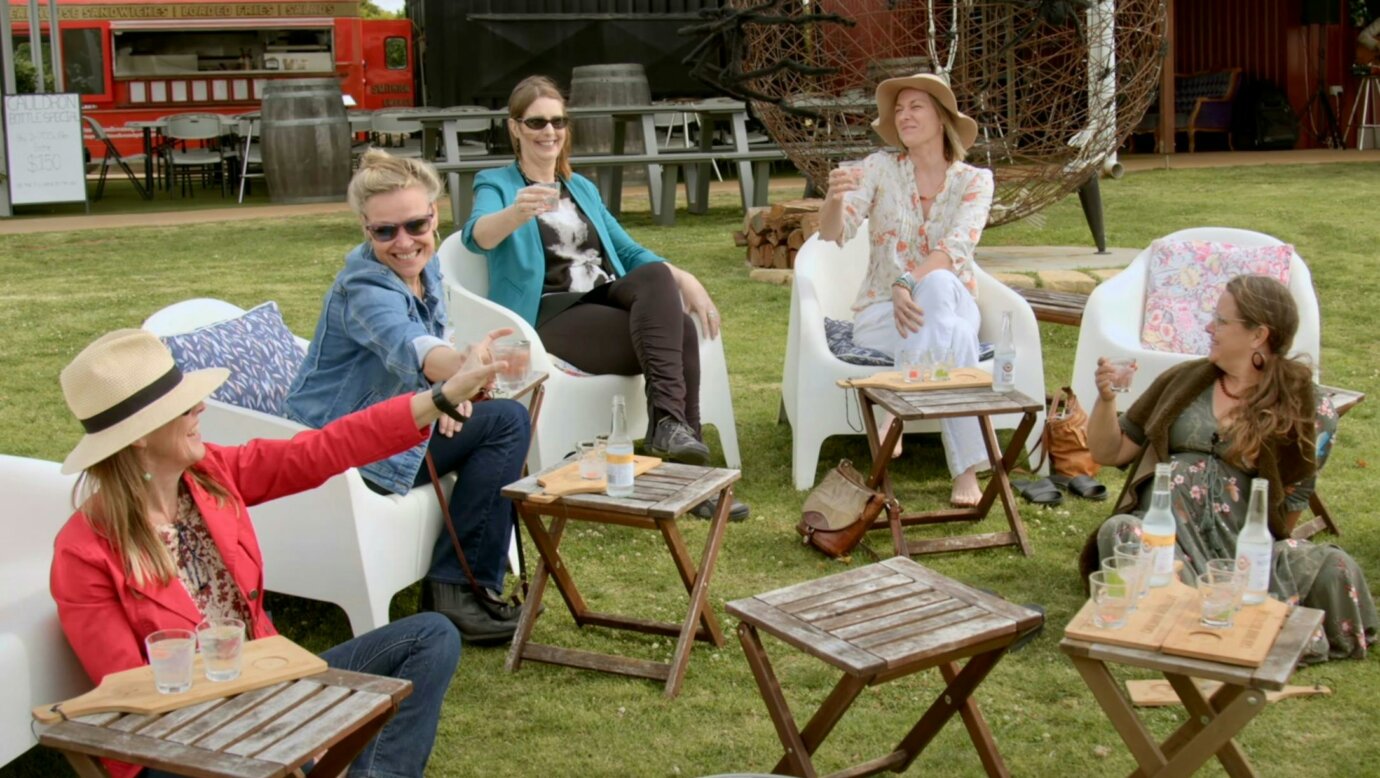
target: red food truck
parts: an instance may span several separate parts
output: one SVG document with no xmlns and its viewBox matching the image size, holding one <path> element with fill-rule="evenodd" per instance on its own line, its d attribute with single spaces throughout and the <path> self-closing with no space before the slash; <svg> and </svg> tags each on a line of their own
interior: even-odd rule
<svg viewBox="0 0 1380 778">
<path fill-rule="evenodd" d="M 84 114 L 97 118 L 124 154 L 141 149 L 141 131 L 124 127 L 126 122 L 153 120 L 173 113 L 206 112 L 234 115 L 258 109 L 265 84 L 273 79 L 337 76 L 347 103 L 365 109 L 414 105 L 414 61 L 410 20 L 361 19 L 357 0 L 224 2 L 220 0 L 60 0 L 58 7 L 64 83 L 49 85 L 52 90 L 80 93 Z M 26 0 L 9 0 L 18 60 L 29 42 L 31 27 Z M 39 15 L 46 64 L 49 38 L 47 0 L 41 0 Z M 87 140 L 93 155 L 104 155 L 102 147 Z"/>
</svg>

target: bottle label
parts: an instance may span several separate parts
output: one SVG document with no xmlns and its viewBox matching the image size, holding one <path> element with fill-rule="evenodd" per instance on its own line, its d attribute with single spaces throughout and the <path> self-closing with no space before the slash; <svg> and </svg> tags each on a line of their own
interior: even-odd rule
<svg viewBox="0 0 1380 778">
<path fill-rule="evenodd" d="M 999 354 L 994 357 L 994 362 L 993 366 L 994 370 L 993 379 L 994 385 L 1006 386 L 1010 386 L 1014 384 L 1014 370 L 1015 360 L 1014 355 L 1003 355 Z"/>
<path fill-rule="evenodd" d="M 1237 548 L 1237 562 L 1238 568 L 1245 568 L 1247 576 L 1246 591 L 1261 592 L 1268 591 L 1271 567 L 1271 548 L 1269 545 Z"/>
<path fill-rule="evenodd" d="M 614 457 L 610 457 L 606 472 L 607 485 L 611 487 L 632 487 L 634 480 L 634 468 L 629 455 L 627 463 L 618 463 L 614 461 Z"/>
<path fill-rule="evenodd" d="M 622 465 L 632 466 L 634 459 L 633 453 L 619 454 L 613 453 L 612 451 L 607 451 L 606 455 L 609 466 Z"/>
<path fill-rule="evenodd" d="M 1172 575 L 1174 568 L 1175 534 L 1161 535 L 1143 532 L 1142 543 L 1151 549 L 1152 575 L 1158 576 L 1167 575 Z"/>
</svg>

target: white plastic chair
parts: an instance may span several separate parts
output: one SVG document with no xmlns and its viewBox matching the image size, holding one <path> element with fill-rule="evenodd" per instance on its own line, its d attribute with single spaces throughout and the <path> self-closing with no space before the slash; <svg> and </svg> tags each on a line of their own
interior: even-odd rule
<svg viewBox="0 0 1380 778">
<path fill-rule="evenodd" d="M 213 167 L 220 180 L 222 197 L 226 192 L 225 158 L 219 145 L 219 139 L 224 133 L 221 116 L 213 113 L 186 113 L 166 117 L 167 125 L 165 134 L 172 144 L 168 147 L 168 163 L 175 178 L 179 169 L 184 169 L 181 192 L 185 196 L 195 191 L 191 185 L 190 168 L 200 168 L 204 172 Z M 202 146 L 182 149 L 177 148 L 179 142 L 185 146 L 188 141 L 200 142 Z"/>
<path fill-rule="evenodd" d="M 842 248 L 813 236 L 799 249 L 795 264 L 786 356 L 782 380 L 783 410 L 792 428 L 792 477 L 797 490 L 809 489 L 815 482 L 820 448 L 829 435 L 863 435 L 863 424 L 853 393 L 836 385 L 838 379 L 863 376 L 895 368 L 859 366 L 839 360 L 828 348 L 824 324 L 825 318 L 852 320 L 852 306 L 868 265 L 868 234 L 866 221 Z M 981 340 L 994 343 L 999 337 L 1002 311 L 1011 310 L 1017 351 L 1016 389 L 1036 401 L 1043 402 L 1045 389 L 1040 335 L 1033 311 L 1024 299 L 981 269 L 976 267 Z M 992 417 L 995 428 L 1015 428 L 1021 417 L 1018 413 Z M 932 432 L 940 430 L 937 421 L 907 424 L 906 432 Z M 1045 418 L 1041 412 L 1027 442 L 1028 449 L 1038 440 Z M 991 359 L 980 364 L 991 372 Z"/>
<path fill-rule="evenodd" d="M 380 111 L 373 114 L 371 121 L 372 131 L 376 137 L 373 146 L 382 149 L 395 156 L 410 158 L 419 158 L 423 155 L 421 135 L 423 127 L 419 121 L 407 117 L 405 112 L 395 111 Z M 379 143 L 380 137 L 390 142 L 400 138 L 400 144 Z"/>
<path fill-rule="evenodd" d="M 0 493 L 5 495 L 1 526 L 7 541 L 0 545 L 0 683 L 5 691 L 0 697 L 0 766 L 11 762 L 37 743 L 31 731 L 31 708 L 61 701 L 90 690 L 91 684 L 63 634 L 48 585 L 55 536 L 73 512 L 71 496 L 76 477 L 59 474 L 59 463 L 0 454 Z"/>
<path fill-rule="evenodd" d="M 622 393 L 627 400 L 629 432 L 636 434 L 647 426 L 643 376 L 606 375 L 573 376 L 558 369 L 532 326 L 510 309 L 487 299 L 489 280 L 487 258 L 466 249 L 458 231 L 445 240 L 439 250 L 449 315 L 457 343 L 474 342 L 495 328 L 510 327 L 531 343 L 531 370 L 547 372 L 546 393 L 528 461 L 533 472 L 560 460 L 574 449 L 576 442 L 609 432 L 611 396 Z M 701 384 L 700 397 L 702 423 L 717 427 L 727 467 L 742 467 L 722 339 L 700 339 Z"/>
<path fill-rule="evenodd" d="M 265 561 L 265 587 L 276 592 L 334 603 L 346 611 L 354 636 L 389 623 L 388 603 L 397 592 L 423 578 L 430 567 L 433 546 L 442 529 L 441 513 L 431 485 L 424 485 L 403 496 L 381 495 L 368 488 L 358 470 L 352 468 L 317 488 L 254 506 L 249 511 Z M 307 428 L 290 420 L 208 399 L 200 428 L 206 442 L 237 446 L 257 437 L 285 439 Z M 183 333 L 244 314 L 243 309 L 224 301 L 202 298 L 175 303 L 155 313 L 142 326 L 161 336 Z"/>
<path fill-rule="evenodd" d="M 1095 288 L 1087 301 L 1076 351 L 1072 384 L 1076 394 L 1090 407 L 1096 396 L 1094 377 L 1098 357 L 1130 357 L 1137 359 L 1138 367 L 1128 393 L 1117 400 L 1120 409 L 1125 410 L 1165 370 L 1177 364 L 1203 356 L 1148 350 L 1143 347 L 1141 339 L 1150 250 L 1146 247 L 1125 270 Z M 1311 358 L 1316 378 L 1320 365 L 1320 314 L 1310 272 L 1296 252 L 1291 259 L 1289 288 L 1299 308 L 1299 328 L 1293 343 L 1294 353 Z M 1211 241 L 1247 247 L 1283 245 L 1277 238 L 1254 231 L 1230 228 L 1207 227 L 1182 230 L 1163 237 L 1167 241 Z"/>
</svg>

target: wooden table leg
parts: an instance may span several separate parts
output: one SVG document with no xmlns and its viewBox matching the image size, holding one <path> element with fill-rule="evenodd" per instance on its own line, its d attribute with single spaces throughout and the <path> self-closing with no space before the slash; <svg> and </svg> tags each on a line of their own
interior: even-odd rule
<svg viewBox="0 0 1380 778">
<path fill-rule="evenodd" d="M 880 488 L 891 502 L 883 517 L 879 517 L 873 525 L 874 529 L 880 528 L 884 522 L 891 532 L 895 556 L 907 555 L 907 545 L 903 532 L 900 506 L 895 502 L 894 493 L 888 470 L 891 459 L 890 454 L 903 433 L 904 423 L 898 418 L 893 417 L 885 438 L 880 440 L 872 403 L 865 393 L 859 391 L 861 412 L 872 459 L 872 466 L 867 482 L 868 486 L 874 489 Z"/>
<path fill-rule="evenodd" d="M 1097 660 L 1074 656 L 1069 657 L 1106 715 L 1140 767 L 1142 774 L 1155 774 L 1167 763 L 1164 753 L 1134 711 L 1105 664 Z"/>
<path fill-rule="evenodd" d="M 868 684 L 869 678 L 844 674 L 827 697 L 807 723 L 805 729 L 799 734 L 806 759 L 813 756 L 862 691 Z M 793 768 L 786 755 L 772 768 L 774 774 Z"/>
<path fill-rule="evenodd" d="M 110 774 L 92 757 L 85 754 L 62 750 L 60 751 L 79 778 L 110 778 Z"/>
<path fill-rule="evenodd" d="M 373 739 L 391 719 L 397 711 L 397 705 L 388 705 L 374 717 L 367 721 L 344 738 L 330 747 L 324 756 L 312 769 L 312 775 L 329 776 L 343 775 L 350 765 Z"/>
<path fill-rule="evenodd" d="M 982 715 L 975 700 L 970 694 L 959 709 L 961 717 L 983 765 L 989 776 L 1007 776 L 1009 772 L 997 748 L 989 726 Z M 940 671 L 947 684 L 953 684 L 961 670 L 956 662 L 950 662 L 939 665 Z"/>
<path fill-rule="evenodd" d="M 686 546 L 674 520 L 657 521 L 687 593 L 692 594 L 698 575 L 696 568 L 691 562 Z M 721 627 L 711 608 L 705 608 L 699 619 L 708 634 L 709 641 L 716 647 L 722 647 L 725 641 Z M 731 507 L 731 489 L 726 489 L 727 497 L 721 492 L 720 500 L 728 499 Z"/>
<path fill-rule="evenodd" d="M 549 577 L 547 557 L 537 539 L 538 535 L 553 549 L 559 544 L 566 520 L 562 517 L 553 518 L 550 535 L 542 525 L 540 515 L 518 503 L 517 510 L 539 550 L 539 557 L 529 589 L 526 602 L 519 619 L 511 646 L 505 660 L 505 669 L 512 672 L 520 668 L 524 651 L 539 613 L 546 583 Z"/>
<path fill-rule="evenodd" d="M 690 594 L 690 605 L 679 636 L 666 683 L 665 694 L 667 698 L 674 698 L 680 690 L 693 646 L 698 623 L 703 620 L 715 646 L 723 646 L 723 635 L 707 603 L 709 582 L 715 567 L 726 529 L 732 502 L 732 486 L 722 489 L 715 514 L 711 522 L 705 546 Z M 671 531 L 679 540 L 679 533 L 672 526 Z"/>
<path fill-rule="evenodd" d="M 746 658 L 761 693 L 769 714 L 784 748 L 784 756 L 772 772 L 781 773 L 784 767 L 790 774 L 807 778 L 815 778 L 816 774 L 810 756 L 811 751 L 807 749 L 784 697 L 782 689 L 763 647 L 755 627 L 747 622 L 740 622 L 737 631 Z"/>
<path fill-rule="evenodd" d="M 1255 689 L 1248 689 L 1223 709 L 1176 753 L 1158 774 L 1164 776 L 1190 775 L 1216 753 L 1232 776 L 1253 776 L 1257 775 L 1241 754 L 1241 760 L 1234 759 L 1233 755 L 1240 755 L 1239 749 L 1234 752 L 1227 748 L 1236 734 L 1266 706 L 1265 693 Z"/>
<path fill-rule="evenodd" d="M 980 416 L 979 422 L 993 472 L 978 508 L 985 516 L 996 496 L 1001 498 L 1008 522 L 1024 555 L 1031 556 L 1033 552 L 1028 536 L 1020 517 L 1010 481 L 1008 459 L 1014 460 L 1024 442 L 1025 435 L 1020 434 L 1021 428 L 1028 428 L 1027 421 L 1033 425 L 1033 414 L 1026 414 L 1005 452 L 999 454 L 998 443 L 990 416 Z"/>
<path fill-rule="evenodd" d="M 1221 686 L 1210 700 L 1206 698 L 1191 677 L 1179 674 L 1165 673 L 1166 678 L 1179 696 L 1189 716 L 1189 721 L 1197 724 L 1194 735 L 1183 739 L 1183 743 L 1177 742 L 1181 737 L 1179 732 L 1174 733 L 1163 745 L 1165 753 L 1175 759 L 1184 746 L 1194 741 L 1206 727 L 1226 710 L 1232 708 L 1243 694 L 1250 693 L 1245 688 L 1228 684 Z M 1234 778 L 1242 778 L 1256 774 L 1244 752 L 1231 736 L 1216 753 L 1226 772 Z M 1264 705 L 1263 692 L 1255 691 L 1256 696 L 1262 696 L 1260 707 Z M 1187 733 L 1186 725 L 1179 730 Z"/>
<path fill-rule="evenodd" d="M 907 769 L 938 733 L 953 715 L 965 705 L 976 688 L 995 666 L 1005 651 L 1004 647 L 972 656 L 931 705 L 898 745 L 896 750 L 903 753 L 903 757 L 895 772 L 902 772 Z M 1007 775 L 998 755 L 994 763 L 1001 766 L 1002 772 L 988 774 L 997 775 Z M 985 746 L 979 739 L 974 739 L 974 746 L 981 752 Z M 991 761 L 990 755 L 982 755 L 984 767 Z"/>
</svg>

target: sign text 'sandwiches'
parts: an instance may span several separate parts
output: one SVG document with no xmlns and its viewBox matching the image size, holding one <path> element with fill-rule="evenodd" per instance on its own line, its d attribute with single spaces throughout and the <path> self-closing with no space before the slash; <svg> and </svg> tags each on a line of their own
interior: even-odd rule
<svg viewBox="0 0 1380 778">
<path fill-rule="evenodd" d="M 64 21 L 170 19 L 300 17 L 354 17 L 358 15 L 358 2 L 342 0 L 338 2 L 250 2 L 200 3 L 64 5 L 59 8 L 60 19 Z M 11 7 L 12 20 L 16 22 L 29 21 L 27 6 Z M 40 5 L 39 19 L 48 20 L 48 8 Z"/>
</svg>

